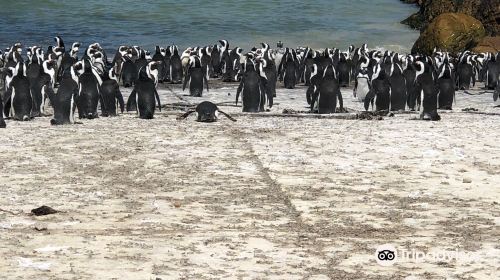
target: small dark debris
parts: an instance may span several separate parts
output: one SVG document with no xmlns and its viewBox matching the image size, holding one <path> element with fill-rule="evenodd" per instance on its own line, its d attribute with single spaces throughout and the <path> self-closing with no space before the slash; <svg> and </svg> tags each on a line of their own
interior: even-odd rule
<svg viewBox="0 0 500 280">
<path fill-rule="evenodd" d="M 30 212 L 36 216 L 41 216 L 53 214 L 57 213 L 59 212 L 50 207 L 44 205 L 38 208 L 30 210 L 32 211 Z"/>
<path fill-rule="evenodd" d="M 467 112 L 471 111 L 475 112 L 480 111 L 478 109 L 471 107 L 466 108 L 462 109 L 463 112 Z"/>
</svg>

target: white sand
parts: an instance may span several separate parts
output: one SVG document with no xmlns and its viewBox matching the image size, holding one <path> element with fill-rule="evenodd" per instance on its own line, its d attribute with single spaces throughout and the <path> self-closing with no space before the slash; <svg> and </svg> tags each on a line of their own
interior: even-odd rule
<svg viewBox="0 0 500 280">
<path fill-rule="evenodd" d="M 216 123 L 196 123 L 193 115 L 184 121 L 176 121 L 172 111 L 157 114 L 154 120 L 139 120 L 132 112 L 117 117 L 83 121 L 81 125 L 50 127 L 48 116 L 29 122 L 8 121 L 6 129 L 0 130 L 0 208 L 20 214 L 15 215 L 0 211 L 0 279 L 209 279 L 496 279 L 500 274 L 500 142 L 500 116 L 461 113 L 461 108 L 474 107 L 483 112 L 500 113 L 500 108 L 494 108 L 491 94 L 472 96 L 459 93 L 454 113 L 443 113 L 440 123 L 409 120 L 416 115 L 400 114 L 382 121 L 237 116 L 238 122 L 233 123 L 223 117 Z M 375 248 L 384 243 L 425 251 L 436 249 L 472 252 L 480 257 L 479 261 L 465 264 L 456 262 L 399 263 L 390 267 L 379 266 L 375 261 Z M 226 88 L 215 89 L 202 98 L 185 97 L 178 89 L 161 89 L 162 103 L 213 101 L 217 102 L 234 101 L 236 89 L 231 85 Z M 273 113 L 280 113 L 285 108 L 305 111 L 305 87 L 294 90 L 279 89 Z M 29 210 L 45 204 L 63 212 L 43 217 L 28 216 Z M 361 110 L 361 104 L 353 101 L 351 89 L 344 90 L 345 107 Z M 240 112 L 240 107 L 220 107 L 229 113 Z"/>
</svg>

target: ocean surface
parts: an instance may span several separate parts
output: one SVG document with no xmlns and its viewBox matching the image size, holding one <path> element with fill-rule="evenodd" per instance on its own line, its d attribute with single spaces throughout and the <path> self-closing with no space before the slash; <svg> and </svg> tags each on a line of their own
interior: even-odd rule
<svg viewBox="0 0 500 280">
<path fill-rule="evenodd" d="M 287 47 L 306 46 L 316 48 L 336 47 L 347 48 L 350 44 L 359 45 L 366 43 L 372 48 L 378 47 L 400 51 L 409 51 L 413 43 L 418 38 L 418 32 L 398 23 L 416 10 L 416 6 L 404 4 L 397 0 L 322 0 L 318 1 L 266 0 L 222 0 L 192 0 L 186 1 L 156 0 L 150 1 L 58 0 L 7 0 L 1 1 L 0 16 L 0 45 L 2 49 L 19 41 L 25 46 L 54 44 L 53 38 L 56 34 L 62 36 L 67 46 L 76 40 L 86 45 L 97 41 L 107 50 L 114 52 L 119 45 L 138 45 L 153 50 L 155 45 L 165 46 L 175 43 L 181 47 L 213 45 L 220 39 L 227 39 L 232 47 L 239 46 L 247 50 L 261 42 L 267 42 L 273 47 L 280 39 Z"/>
</svg>

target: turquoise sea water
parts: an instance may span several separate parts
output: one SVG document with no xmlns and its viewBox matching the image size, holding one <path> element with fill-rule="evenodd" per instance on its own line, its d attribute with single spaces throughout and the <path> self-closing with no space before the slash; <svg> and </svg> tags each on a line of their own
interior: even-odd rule
<svg viewBox="0 0 500 280">
<path fill-rule="evenodd" d="M 398 22 L 417 10 L 416 6 L 404 4 L 397 0 L 357 0 L 285 1 L 266 0 L 204 1 L 198 0 L 182 1 L 134 1 L 126 0 L 114 1 L 92 0 L 83 1 L 69 0 L 24 0 L 12 1 L 2 2 L 0 10 L 0 46 L 4 48 L 16 42 L 22 42 L 25 46 L 54 44 L 53 36 L 60 34 L 68 45 L 75 40 L 86 44 L 99 41 L 107 50 L 115 50 L 120 44 L 139 45 L 151 50 L 156 45 L 169 45 L 174 43 L 182 47 L 215 44 L 220 38 L 229 40 L 231 47 L 238 46 L 247 49 L 261 42 L 269 42 L 273 47 L 280 39 L 287 46 L 310 46 L 315 48 L 334 47 L 346 48 L 350 44 L 359 45 L 366 42 L 371 47 L 381 47 L 407 52 L 418 36 L 418 32 L 410 29 Z"/>
</svg>

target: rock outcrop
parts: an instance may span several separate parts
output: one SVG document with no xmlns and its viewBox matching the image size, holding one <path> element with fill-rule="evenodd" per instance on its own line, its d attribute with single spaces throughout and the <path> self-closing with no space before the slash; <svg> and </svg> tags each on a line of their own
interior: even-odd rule
<svg viewBox="0 0 500 280">
<path fill-rule="evenodd" d="M 473 52 L 480 53 L 489 52 L 493 53 L 500 52 L 500 36 L 495 36 L 497 37 L 484 37 L 477 45 L 477 46 L 472 49 Z"/>
<path fill-rule="evenodd" d="M 435 18 L 444 13 L 462 13 L 474 17 L 482 22 L 488 35 L 496 36 L 500 34 L 500 0 L 400 0 L 406 3 L 412 3 L 420 6 L 420 10 L 403 21 L 402 23 L 416 29 L 424 30 Z"/>
<path fill-rule="evenodd" d="M 427 26 L 413 46 L 412 53 L 417 53 L 430 55 L 435 48 L 439 50 L 455 53 L 471 48 L 477 45 L 486 34 L 484 27 L 481 22 L 474 18 L 465 14 L 459 13 L 443 13 L 438 16 Z"/>
</svg>

